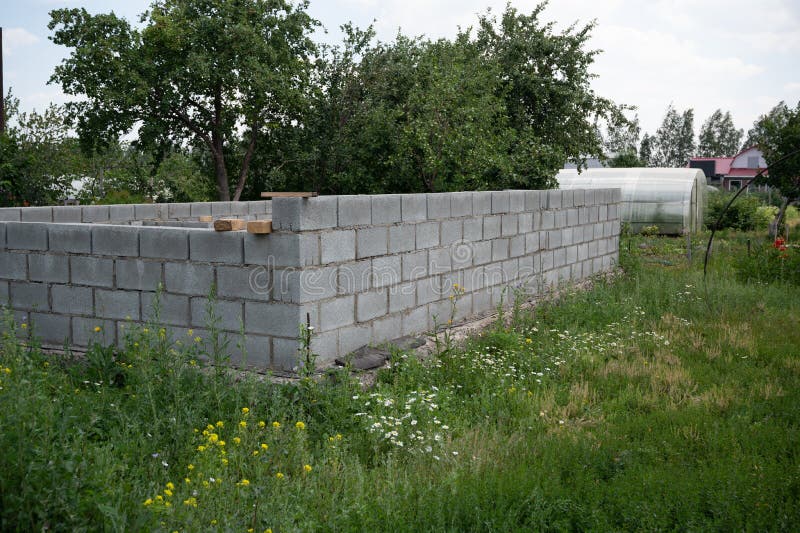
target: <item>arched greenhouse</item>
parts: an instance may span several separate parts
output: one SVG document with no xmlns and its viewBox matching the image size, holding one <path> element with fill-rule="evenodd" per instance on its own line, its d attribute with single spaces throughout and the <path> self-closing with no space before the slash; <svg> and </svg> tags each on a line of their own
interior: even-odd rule
<svg viewBox="0 0 800 533">
<path fill-rule="evenodd" d="M 622 222 L 630 224 L 632 231 L 637 232 L 648 226 L 657 226 L 660 234 L 680 234 L 686 232 L 695 232 L 702 229 L 705 203 L 706 180 L 702 170 L 687 168 L 595 168 L 583 170 L 580 174 L 574 169 L 561 170 L 557 176 L 560 189 L 620 188 L 622 192 L 621 215 Z"/>
</svg>

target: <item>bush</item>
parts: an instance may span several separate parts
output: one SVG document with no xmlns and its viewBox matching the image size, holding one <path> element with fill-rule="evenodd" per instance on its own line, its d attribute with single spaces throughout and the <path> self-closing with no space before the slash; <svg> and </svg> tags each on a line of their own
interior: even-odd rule
<svg viewBox="0 0 800 533">
<path fill-rule="evenodd" d="M 783 239 L 779 237 L 773 243 L 754 248 L 752 253 L 740 255 L 735 261 L 734 266 L 737 278 L 744 282 L 757 282 L 768 283 L 780 281 L 800 286 L 800 248 L 787 245 Z"/>
<path fill-rule="evenodd" d="M 752 230 L 756 228 L 759 220 L 758 213 L 759 208 L 763 205 L 759 198 L 751 195 L 741 196 L 728 208 L 718 227 L 714 227 L 722 211 L 730 200 L 734 193 L 720 192 L 709 194 L 705 217 L 708 228 L 718 230 L 728 228 L 746 231 Z"/>
</svg>

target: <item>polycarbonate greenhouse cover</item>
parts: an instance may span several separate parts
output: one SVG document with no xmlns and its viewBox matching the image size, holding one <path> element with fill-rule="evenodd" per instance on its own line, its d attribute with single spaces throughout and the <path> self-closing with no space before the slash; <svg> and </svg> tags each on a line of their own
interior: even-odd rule
<svg viewBox="0 0 800 533">
<path fill-rule="evenodd" d="M 682 168 L 602 168 L 584 170 L 580 174 L 574 169 L 561 170 L 557 176 L 560 189 L 574 189 L 621 188 L 621 220 L 630 224 L 633 231 L 639 231 L 646 226 L 658 226 L 660 233 L 674 234 L 686 232 L 693 232 L 702 229 L 705 200 L 706 180 L 702 171 L 698 169 Z"/>
</svg>

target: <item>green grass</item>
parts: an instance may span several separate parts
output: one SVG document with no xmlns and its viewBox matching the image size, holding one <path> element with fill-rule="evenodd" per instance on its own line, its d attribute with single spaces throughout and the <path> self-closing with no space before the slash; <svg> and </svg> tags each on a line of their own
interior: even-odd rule
<svg viewBox="0 0 800 533">
<path fill-rule="evenodd" d="M 461 347 L 446 346 L 425 363 L 399 353 L 373 389 L 363 390 L 344 372 L 333 372 L 321 381 L 278 386 L 199 367 L 200 350 L 189 334 L 177 340 L 163 336 L 157 326 L 130 332 L 128 346 L 118 353 L 94 347 L 86 363 L 77 364 L 46 356 L 32 342 L 22 347 L 6 336 L 0 357 L 0 529 L 220 531 L 371 530 L 381 531 L 642 530 L 793 530 L 800 521 L 800 288 L 788 284 L 738 281 L 731 266 L 745 251 L 746 236 L 731 233 L 720 236 L 704 283 L 700 252 L 687 264 L 683 239 L 638 238 L 622 245 L 626 275 L 516 316 L 510 327 L 499 323 Z"/>
</svg>

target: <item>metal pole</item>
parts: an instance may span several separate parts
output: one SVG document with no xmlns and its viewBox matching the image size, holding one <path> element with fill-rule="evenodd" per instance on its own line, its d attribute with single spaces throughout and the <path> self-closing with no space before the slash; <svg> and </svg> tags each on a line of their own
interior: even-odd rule
<svg viewBox="0 0 800 533">
<path fill-rule="evenodd" d="M 3 65 L 2 58 L 3 54 L 2 39 L 2 27 L 0 27 L 0 136 L 5 132 L 5 113 L 4 100 L 5 94 L 3 82 Z"/>
</svg>

